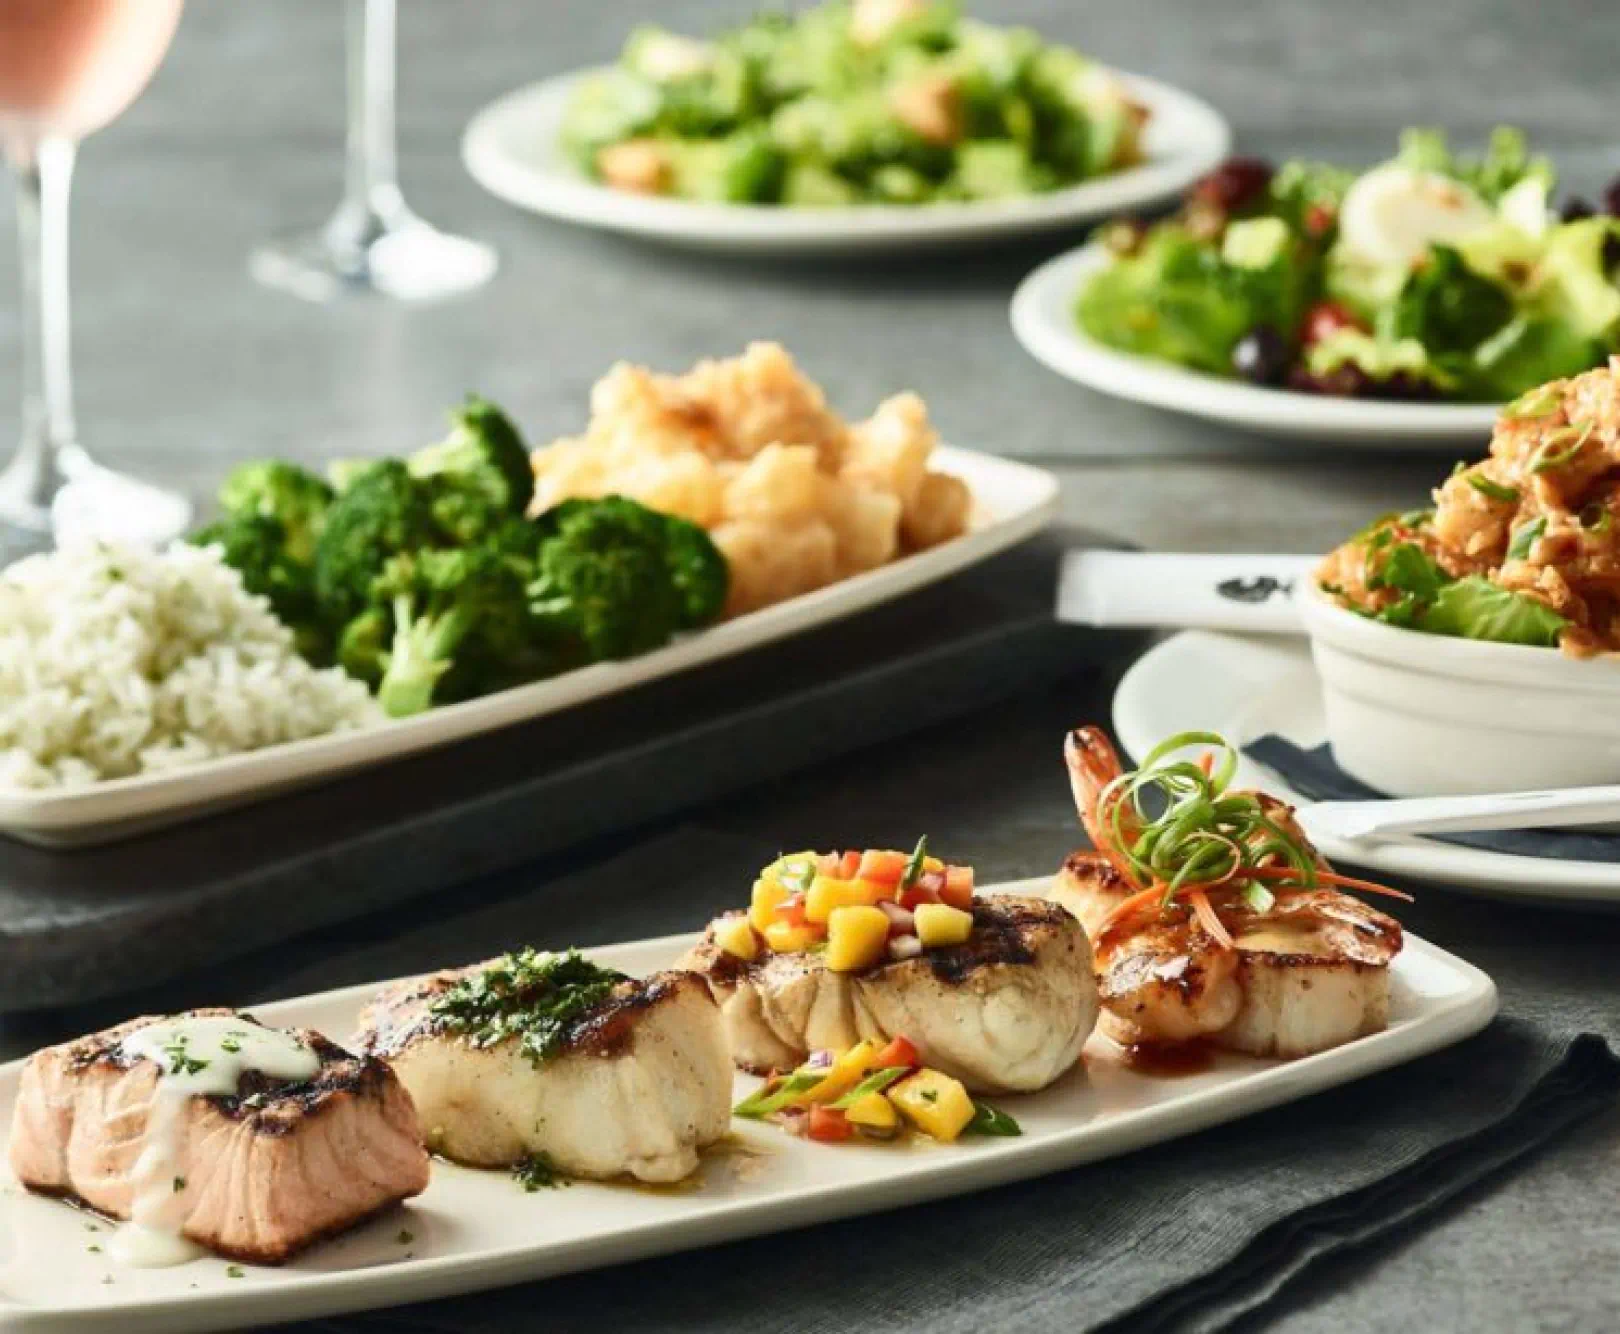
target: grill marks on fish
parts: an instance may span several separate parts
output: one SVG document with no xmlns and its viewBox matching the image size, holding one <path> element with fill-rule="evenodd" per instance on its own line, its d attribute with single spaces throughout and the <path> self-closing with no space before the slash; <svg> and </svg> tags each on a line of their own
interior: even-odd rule
<svg viewBox="0 0 1620 1334">
<path fill-rule="evenodd" d="M 319 1062 L 313 1078 L 281 1082 L 249 1070 L 228 1095 L 176 1094 L 158 1064 L 126 1050 L 124 1039 L 162 1020 L 151 1015 L 35 1054 L 26 1063 L 20 1081 L 9 1152 L 12 1169 L 28 1189 L 73 1200 L 117 1220 L 128 1220 L 140 1205 L 154 1159 L 141 1162 L 143 1152 L 155 1152 L 174 1182 L 163 1214 L 179 1236 L 219 1254 L 251 1263 L 279 1264 L 317 1240 L 336 1234 L 427 1188 L 429 1171 L 410 1097 L 383 1063 L 351 1054 L 312 1030 L 290 1031 Z M 229 1010 L 202 1010 L 179 1018 L 231 1018 L 253 1026 L 252 1017 Z"/>
<path fill-rule="evenodd" d="M 1033 1090 L 1048 1085 L 1073 1065 L 1096 1019 L 1097 1002 L 1088 941 L 1068 913 L 1043 900 L 995 895 L 975 902 L 973 935 L 962 945 L 926 951 L 916 958 L 886 962 L 859 973 L 833 973 L 819 953 L 769 954 L 747 963 L 719 948 L 712 928 L 681 964 L 705 976 L 720 1005 L 736 1065 L 755 1073 L 798 1065 L 815 1049 L 844 1049 L 862 1040 L 881 1042 L 903 1035 L 917 1045 L 924 1061 L 982 1092 Z"/>
<path fill-rule="evenodd" d="M 544 1154 L 563 1175 L 605 1179 L 627 1174 L 643 1182 L 666 1183 L 686 1178 L 699 1164 L 699 1151 L 729 1133 L 732 1069 L 719 1014 L 704 981 L 690 973 L 670 972 L 619 983 L 607 998 L 572 1019 L 548 1058 L 533 1062 L 513 1036 L 485 1045 L 457 1030 L 433 1009 L 435 1001 L 462 979 L 489 965 L 476 965 L 398 984 L 379 995 L 360 1015 L 359 1046 L 390 1064 L 416 1100 L 431 1149 L 456 1162 L 485 1167 L 512 1166 L 528 1156 Z"/>
</svg>

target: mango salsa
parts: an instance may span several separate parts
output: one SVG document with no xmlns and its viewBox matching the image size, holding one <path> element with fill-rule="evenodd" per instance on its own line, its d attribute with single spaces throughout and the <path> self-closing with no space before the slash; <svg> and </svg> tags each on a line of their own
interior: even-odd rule
<svg viewBox="0 0 1620 1334">
<path fill-rule="evenodd" d="M 715 942 L 722 951 L 744 961 L 753 961 L 759 955 L 759 938 L 747 915 L 722 918 L 715 925 L 714 936 Z"/>
<path fill-rule="evenodd" d="M 887 1090 L 886 1096 L 902 1115 L 921 1131 L 942 1142 L 953 1142 L 974 1118 L 974 1104 L 965 1087 L 958 1080 L 930 1068 L 923 1068 Z"/>
<path fill-rule="evenodd" d="M 790 897 L 789 891 L 772 878 L 764 876 L 754 881 L 749 912 L 750 919 L 756 931 L 765 932 L 775 919 L 776 910 Z"/>
<path fill-rule="evenodd" d="M 917 937 L 924 948 L 934 948 L 963 944 L 969 939 L 973 925 L 972 913 L 941 903 L 918 904 L 913 911 Z"/>
<path fill-rule="evenodd" d="M 873 966 L 885 958 L 890 925 L 888 917 L 875 906 L 843 906 L 832 909 L 828 922 L 827 967 L 834 972 L 854 972 Z"/>
<path fill-rule="evenodd" d="M 899 1130 L 899 1115 L 894 1105 L 883 1093 L 873 1092 L 865 1095 L 849 1105 L 845 1110 L 846 1117 L 853 1125 L 884 1135 Z"/>
<path fill-rule="evenodd" d="M 807 1092 L 804 1102 L 825 1103 L 832 1102 L 856 1086 L 871 1070 L 877 1051 L 872 1042 L 862 1041 L 837 1056 L 822 1082 Z"/>
<path fill-rule="evenodd" d="M 815 944 L 820 937 L 818 930 L 810 926 L 795 926 L 783 921 L 771 921 L 763 932 L 767 944 L 774 953 L 792 953 L 803 952 Z"/>
</svg>

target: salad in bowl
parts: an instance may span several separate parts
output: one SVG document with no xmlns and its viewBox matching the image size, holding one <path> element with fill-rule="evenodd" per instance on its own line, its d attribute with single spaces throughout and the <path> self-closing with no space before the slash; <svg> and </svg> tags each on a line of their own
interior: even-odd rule
<svg viewBox="0 0 1620 1334">
<path fill-rule="evenodd" d="M 1435 492 L 1433 507 L 1380 518 L 1326 556 L 1300 603 L 1322 684 L 1329 735 L 1340 767 L 1373 787 L 1397 795 L 1525 790 L 1620 781 L 1620 552 L 1620 357 L 1608 365 L 1532 389 L 1504 408 L 1484 461 L 1460 465 Z"/>
<path fill-rule="evenodd" d="M 957 5 L 933 0 L 832 0 L 796 14 L 768 13 L 706 41 L 647 26 L 632 32 L 616 65 L 585 78 L 573 95 L 561 128 L 562 146 L 589 176 L 610 187 L 638 194 L 720 203 L 829 207 L 991 200 L 1045 193 L 1132 166 L 1142 158 L 1141 135 L 1148 113 L 1117 76 L 1068 47 L 1045 41 L 1029 29 L 996 27 L 962 16 Z"/>
<path fill-rule="evenodd" d="M 1113 257 L 1083 283 L 1073 311 L 1082 331 L 1109 348 L 1263 386 L 1342 397 L 1488 403 L 1510 400 L 1543 383 L 1600 366 L 1620 345 L 1620 181 L 1606 191 L 1602 213 L 1575 199 L 1554 210 L 1555 173 L 1547 158 L 1531 153 L 1521 132 L 1501 127 L 1478 157 L 1454 153 L 1440 130 L 1408 129 L 1393 159 L 1359 173 L 1326 163 L 1232 158 L 1191 187 L 1176 215 L 1152 225 L 1126 220 L 1105 230 L 1102 241 Z"/>
</svg>

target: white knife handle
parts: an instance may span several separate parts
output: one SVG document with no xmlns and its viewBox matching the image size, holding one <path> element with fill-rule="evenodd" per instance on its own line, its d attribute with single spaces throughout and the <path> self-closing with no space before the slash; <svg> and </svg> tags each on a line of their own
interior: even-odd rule
<svg viewBox="0 0 1620 1334">
<path fill-rule="evenodd" d="M 1294 589 L 1308 576 L 1318 556 L 1143 553 L 1082 548 L 1065 553 L 1059 581 L 1057 617 L 1060 622 L 1102 627 L 1200 628 L 1255 633 L 1303 634 L 1293 600 Z"/>
</svg>

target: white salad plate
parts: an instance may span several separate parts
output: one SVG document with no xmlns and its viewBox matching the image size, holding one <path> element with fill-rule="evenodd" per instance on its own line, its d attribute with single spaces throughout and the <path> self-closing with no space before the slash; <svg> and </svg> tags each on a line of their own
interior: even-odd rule
<svg viewBox="0 0 1620 1334">
<path fill-rule="evenodd" d="M 1240 747 L 1269 734 L 1277 734 L 1303 748 L 1315 748 L 1328 738 L 1321 679 L 1305 641 L 1187 630 L 1159 643 L 1131 666 L 1113 698 L 1113 725 L 1127 752 L 1139 759 L 1166 737 L 1185 730 L 1215 730 Z M 1323 837 L 1315 841 L 1330 860 L 1394 877 L 1492 897 L 1544 903 L 1620 904 L 1620 864 L 1532 857 L 1458 845 L 1423 836 L 1407 836 L 1386 841 L 1359 842 Z M 1236 779 L 1242 785 L 1262 788 L 1302 808 L 1311 804 L 1276 776 L 1244 757 Z"/>
<path fill-rule="evenodd" d="M 1050 369 L 1097 392 L 1265 434 L 1298 438 L 1304 443 L 1419 448 L 1471 444 L 1484 450 L 1499 409 L 1494 405 L 1401 402 L 1331 397 L 1253 385 L 1110 348 L 1087 334 L 1075 319 L 1078 296 L 1086 281 L 1112 261 L 1112 255 L 1100 242 L 1093 242 L 1048 261 L 1022 280 L 1010 304 L 1013 331 L 1025 350 Z"/>
<path fill-rule="evenodd" d="M 974 500 L 969 530 L 958 538 L 827 587 L 676 639 L 668 646 L 625 661 L 595 664 L 548 679 L 405 718 L 251 751 L 187 767 L 69 788 L 33 789 L 0 786 L 0 832 L 45 846 L 89 845 L 140 830 L 164 826 L 575 706 L 755 648 L 878 605 L 959 572 L 1041 531 L 1057 511 L 1058 479 L 1046 470 L 982 453 L 940 446 L 931 457 L 933 466 L 964 479 Z"/>
<path fill-rule="evenodd" d="M 656 1191 L 581 1182 L 556 1192 L 525 1193 L 508 1174 L 435 1163 L 431 1186 L 420 1198 L 278 1269 L 229 1264 L 212 1257 L 169 1269 L 124 1269 L 109 1257 L 109 1226 L 59 1202 L 28 1195 L 9 1177 L 0 1200 L 0 1329 L 58 1334 L 169 1334 L 246 1327 L 416 1301 L 598 1267 L 968 1192 L 1121 1154 L 1318 1092 L 1455 1043 L 1485 1027 L 1497 1010 L 1496 988 L 1484 972 L 1410 934 L 1392 967 L 1392 1006 L 1387 1030 L 1292 1063 L 1221 1054 L 1203 1072 L 1167 1077 L 1134 1071 L 1111 1041 L 1094 1034 L 1083 1066 L 1039 1094 L 996 1099 L 1022 1125 L 1021 1137 L 893 1147 L 813 1144 L 766 1125 L 736 1120 L 734 1140 L 705 1162 L 692 1189 Z M 313 1027 L 342 1041 L 378 983 L 254 1008 L 261 1022 Z M 588 951 L 597 962 L 635 975 L 667 968 L 699 937 L 690 934 Z M 8 1134 L 21 1062 L 0 1068 L 0 1133 Z M 1043 893 L 1045 879 L 995 887 L 1002 892 Z M 734 1096 L 743 1097 L 758 1081 L 739 1074 Z"/>
<path fill-rule="evenodd" d="M 863 251 L 916 244 L 973 241 L 1092 221 L 1172 197 L 1220 161 L 1230 148 L 1230 127 L 1212 107 L 1189 94 L 1139 75 L 1121 75 L 1131 93 L 1152 111 L 1144 136 L 1145 163 L 1062 190 L 1006 200 L 902 206 L 817 208 L 711 203 L 639 195 L 610 188 L 589 178 L 561 147 L 560 133 L 569 99 L 579 82 L 603 71 L 591 69 L 553 77 L 509 93 L 476 114 L 462 140 L 463 161 L 474 179 L 492 194 L 521 208 L 577 224 L 683 246 L 720 251 L 792 253 Z"/>
</svg>

